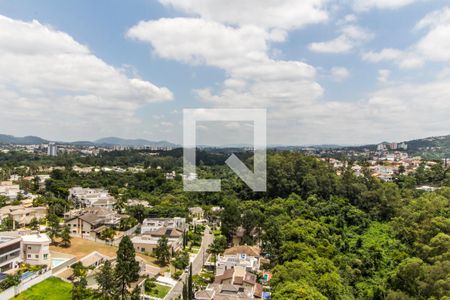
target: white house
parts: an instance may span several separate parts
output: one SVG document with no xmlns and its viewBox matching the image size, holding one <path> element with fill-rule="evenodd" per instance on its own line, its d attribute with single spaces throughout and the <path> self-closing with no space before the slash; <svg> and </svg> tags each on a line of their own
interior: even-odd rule
<svg viewBox="0 0 450 300">
<path fill-rule="evenodd" d="M 51 259 L 50 255 L 49 246 L 51 242 L 50 238 L 45 234 L 34 234 L 22 236 L 22 241 L 23 257 L 25 262 L 29 264 L 36 265 L 51 265 Z"/>
<path fill-rule="evenodd" d="M 176 228 L 182 230 L 180 231 L 184 231 L 186 226 L 186 218 L 175 217 L 173 218 L 150 218 L 144 219 L 144 220 L 141 227 L 141 233 L 143 234 L 152 232 L 164 227 L 167 228 Z"/>
<path fill-rule="evenodd" d="M 250 272 L 257 272 L 260 267 L 260 250 L 258 247 L 248 246 L 237 246 L 225 250 L 224 254 L 218 256 L 216 264 L 216 276 L 220 276 L 227 270 L 232 269 L 237 267 L 241 267 Z"/>
</svg>

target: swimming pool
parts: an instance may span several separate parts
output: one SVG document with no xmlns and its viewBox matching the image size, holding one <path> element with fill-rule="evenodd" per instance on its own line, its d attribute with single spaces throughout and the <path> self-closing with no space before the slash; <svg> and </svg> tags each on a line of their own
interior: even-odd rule
<svg viewBox="0 0 450 300">
<path fill-rule="evenodd" d="M 69 259 L 61 258 L 52 258 L 52 268 L 54 268 L 60 265 Z"/>
</svg>

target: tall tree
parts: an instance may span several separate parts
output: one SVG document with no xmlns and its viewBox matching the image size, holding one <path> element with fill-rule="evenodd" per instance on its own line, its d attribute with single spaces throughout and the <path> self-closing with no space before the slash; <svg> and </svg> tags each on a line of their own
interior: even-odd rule
<svg viewBox="0 0 450 300">
<path fill-rule="evenodd" d="M 155 254 L 158 261 L 161 265 L 166 265 L 169 263 L 170 259 L 170 252 L 168 244 L 168 240 L 166 236 L 162 236 L 158 241 L 158 245 L 155 249 Z"/>
<path fill-rule="evenodd" d="M 117 262 L 115 268 L 115 276 L 118 283 L 119 293 L 119 299 L 125 300 L 127 296 L 128 292 L 128 288 L 131 282 L 137 281 L 139 278 L 139 272 L 140 268 L 138 263 L 135 258 L 135 250 L 131 241 L 129 237 L 125 236 L 121 241 L 117 253 Z"/>
<path fill-rule="evenodd" d="M 241 215 L 239 207 L 237 200 L 229 200 L 225 202 L 224 209 L 221 216 L 221 220 L 222 224 L 221 228 L 222 234 L 226 237 L 228 241 L 230 241 L 237 228 L 241 223 Z"/>
<path fill-rule="evenodd" d="M 60 232 L 59 219 L 55 214 L 49 214 L 47 220 L 48 220 L 47 225 L 47 232 L 52 242 L 52 244 L 55 244 L 55 240 L 58 236 L 59 237 Z"/>
<path fill-rule="evenodd" d="M 192 271 L 192 264 L 190 264 L 189 268 L 188 283 L 187 292 L 188 300 L 192 300 L 193 298 L 193 288 Z"/>
<path fill-rule="evenodd" d="M 76 263 L 72 268 L 73 268 L 73 278 L 72 296 L 72 300 L 81 300 L 86 299 L 88 295 L 87 284 L 87 271 L 85 267 L 80 263 Z"/>
<path fill-rule="evenodd" d="M 68 225 L 65 225 L 60 235 L 61 239 L 61 241 L 60 245 L 63 247 L 67 248 L 71 246 L 71 242 L 70 229 Z"/>
<path fill-rule="evenodd" d="M 98 284 L 98 291 L 102 298 L 102 299 L 106 300 L 113 299 L 113 298 L 115 294 L 115 286 L 116 288 L 114 274 L 110 261 L 107 260 L 101 267 L 99 271 L 100 272 L 96 274 L 95 278 Z"/>
<path fill-rule="evenodd" d="M 208 251 L 209 254 L 213 255 L 214 261 L 214 267 L 216 266 L 216 262 L 217 256 L 218 255 L 223 253 L 226 247 L 226 239 L 224 236 L 220 235 L 221 236 L 218 236 L 214 239 L 213 243 L 211 243 L 207 251 Z"/>
</svg>

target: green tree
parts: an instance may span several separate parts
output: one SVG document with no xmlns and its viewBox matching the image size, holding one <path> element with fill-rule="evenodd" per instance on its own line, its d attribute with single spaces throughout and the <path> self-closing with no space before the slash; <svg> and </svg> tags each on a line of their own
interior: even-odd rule
<svg viewBox="0 0 450 300">
<path fill-rule="evenodd" d="M 136 260 L 135 255 L 135 250 L 131 241 L 128 236 L 124 236 L 119 244 L 119 248 L 117 252 L 117 260 L 115 268 L 115 276 L 118 284 L 119 294 L 119 299 L 125 300 L 127 296 L 128 292 L 128 288 L 131 282 L 137 281 L 139 278 L 139 271 L 140 269 L 139 264 Z"/>
<path fill-rule="evenodd" d="M 98 284 L 98 292 L 102 299 L 106 300 L 113 299 L 115 294 L 116 286 L 116 282 L 110 260 L 106 260 L 100 268 L 98 273 L 96 274 L 95 278 Z"/>
<path fill-rule="evenodd" d="M 168 264 L 170 260 L 170 252 L 168 244 L 168 240 L 166 236 L 162 236 L 158 241 L 158 245 L 155 249 L 155 255 L 157 259 L 159 264 L 163 266 Z"/>
<path fill-rule="evenodd" d="M 38 222 L 37 218 L 33 217 L 35 218 L 32 218 L 29 224 L 30 229 L 33 230 L 39 230 L 40 226 L 39 221 Z"/>
<path fill-rule="evenodd" d="M 49 237 L 50 237 L 52 244 L 55 244 L 56 242 L 56 238 L 58 238 L 60 234 L 60 230 L 59 219 L 55 214 L 49 214 L 47 218 L 47 232 Z"/>
<path fill-rule="evenodd" d="M 221 228 L 222 234 L 226 237 L 228 241 L 230 241 L 237 228 L 241 223 L 241 214 L 237 200 L 227 200 L 224 205 L 224 209 L 221 216 L 221 223 L 222 221 Z"/>
<path fill-rule="evenodd" d="M 208 251 L 208 253 L 212 255 L 214 259 L 214 268 L 216 264 L 217 255 L 218 255 L 222 254 L 225 250 L 226 246 L 226 239 L 224 236 L 220 235 L 220 236 L 215 237 L 214 241 L 211 243 L 207 251 Z"/>
<path fill-rule="evenodd" d="M 70 229 L 68 225 L 65 225 L 62 230 L 60 234 L 61 241 L 60 244 L 63 247 L 67 248 L 71 246 L 71 242 Z"/>
<path fill-rule="evenodd" d="M 172 263 L 175 268 L 180 270 L 184 270 L 189 264 L 189 253 L 186 251 L 182 251 L 178 253 L 178 254 L 175 258 Z"/>
<path fill-rule="evenodd" d="M 73 279 L 72 296 L 72 300 L 81 300 L 86 299 L 89 293 L 88 294 L 87 285 L 87 269 L 80 263 L 78 263 L 73 266 L 72 265 L 73 271 Z"/>
</svg>

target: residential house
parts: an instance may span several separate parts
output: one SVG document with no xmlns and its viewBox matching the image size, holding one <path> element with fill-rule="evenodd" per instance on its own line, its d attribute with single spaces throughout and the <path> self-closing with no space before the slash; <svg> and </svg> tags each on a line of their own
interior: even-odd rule
<svg viewBox="0 0 450 300">
<path fill-rule="evenodd" d="M 233 268 L 238 267 L 243 267 L 247 271 L 256 273 L 260 267 L 260 249 L 255 246 L 245 246 L 238 246 L 230 248 L 225 250 L 224 254 L 217 257 L 216 268 L 216 276 L 220 276 L 226 271 Z"/>
<path fill-rule="evenodd" d="M 23 205 L 8 205 L 0 208 L 0 220 L 9 217 L 13 218 L 13 220 L 21 226 L 25 226 L 30 224 L 31 220 L 35 218 L 39 220 L 46 218 L 48 209 L 45 207 L 27 207 Z"/>
<path fill-rule="evenodd" d="M 118 214 L 111 210 L 103 208 L 87 208 L 83 209 L 72 210 L 64 215 L 64 219 L 65 225 L 69 226 L 71 234 L 75 235 L 95 237 L 108 227 L 116 226 L 120 224 L 122 216 Z"/>
<path fill-rule="evenodd" d="M 22 242 L 23 256 L 25 263 L 36 265 L 46 265 L 51 266 L 51 260 L 49 246 L 51 242 L 50 238 L 45 234 L 33 234 L 31 235 L 26 235 L 22 236 Z"/>
<path fill-rule="evenodd" d="M 246 229 L 241 226 L 239 226 L 236 230 L 234 234 L 233 233 L 232 242 L 233 246 L 237 246 L 243 244 L 243 240 L 246 233 Z M 256 239 L 258 238 L 258 232 L 257 228 L 253 228 L 250 233 L 250 237 L 255 240 Z"/>
<path fill-rule="evenodd" d="M 86 208 L 94 207 L 99 207 L 103 208 L 114 209 L 113 208 L 117 201 L 115 198 L 109 195 L 108 191 L 102 188 L 93 189 L 91 188 L 74 187 L 69 190 L 69 200 L 72 200 L 76 207 L 88 207 Z"/>
<path fill-rule="evenodd" d="M 244 268 L 236 267 L 236 268 L 227 270 L 224 274 L 216 277 L 214 283 L 209 285 L 205 290 L 202 290 L 195 293 L 195 299 L 200 300 L 229 300 L 258 299 L 262 297 L 262 285 L 257 282 L 257 275 L 247 272 Z"/>
<path fill-rule="evenodd" d="M 186 227 L 186 218 L 175 217 L 173 218 L 148 218 L 144 220 L 141 226 L 141 233 L 144 234 L 150 232 L 152 232 L 164 227 L 169 228 L 176 228 L 182 230 L 180 231 L 184 231 Z"/>
<path fill-rule="evenodd" d="M 0 182 L 0 195 L 5 196 L 12 200 L 16 199 L 18 194 L 22 192 L 21 191 L 20 188 L 18 184 L 13 184 L 13 182 L 11 181 L 4 181 Z"/>
<path fill-rule="evenodd" d="M 191 217 L 195 219 L 203 219 L 204 217 L 204 210 L 200 207 L 190 207 L 189 210 Z"/>
<path fill-rule="evenodd" d="M 136 236 L 131 239 L 133 244 L 136 251 L 142 253 L 152 253 L 158 245 L 158 242 L 161 237 L 166 236 L 168 240 L 168 245 L 174 253 L 175 252 L 181 249 L 183 244 L 183 232 L 176 228 L 161 227 L 157 230 L 149 232 Z"/>
<path fill-rule="evenodd" d="M 12 236 L 0 234 L 0 272 L 4 272 L 13 269 L 17 268 L 22 260 L 21 259 L 21 238 L 18 236 Z"/>
<path fill-rule="evenodd" d="M 4 272 L 9 270 L 18 268 L 22 262 L 35 265 L 44 265 L 51 266 L 51 259 L 49 250 L 50 238 L 45 234 L 29 234 L 21 235 L 17 232 L 0 232 L 0 272 Z"/>
</svg>

